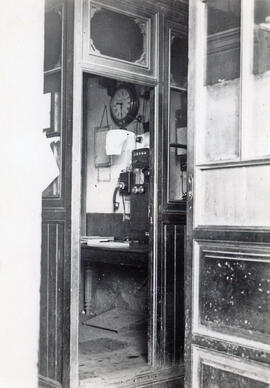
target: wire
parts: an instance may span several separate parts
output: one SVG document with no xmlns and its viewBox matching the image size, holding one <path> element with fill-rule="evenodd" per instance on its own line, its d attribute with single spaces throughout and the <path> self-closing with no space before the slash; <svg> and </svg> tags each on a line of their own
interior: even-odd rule
<svg viewBox="0 0 270 388">
<path fill-rule="evenodd" d="M 116 201 L 117 192 L 119 191 L 119 187 L 117 185 L 116 187 L 113 194 L 113 210 L 115 213 L 117 209 L 118 211 L 119 207 L 119 202 Z"/>
<path fill-rule="evenodd" d="M 125 206 L 125 202 L 123 193 L 121 193 L 122 200 L 123 206 L 123 222 L 126 218 L 126 213 Z"/>
</svg>

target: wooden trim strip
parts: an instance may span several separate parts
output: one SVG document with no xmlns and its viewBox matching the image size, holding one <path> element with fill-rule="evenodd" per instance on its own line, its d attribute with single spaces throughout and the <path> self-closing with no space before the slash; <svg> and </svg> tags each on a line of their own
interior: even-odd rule
<svg viewBox="0 0 270 388">
<path fill-rule="evenodd" d="M 241 159 L 230 161 L 212 162 L 200 164 L 196 164 L 196 168 L 200 170 L 209 170 L 216 169 L 233 168 L 246 167 L 261 166 L 265 166 L 270 164 L 270 159 L 268 155 L 267 157 L 258 159 L 246 160 L 239 160 Z"/>
<path fill-rule="evenodd" d="M 176 315 L 177 307 L 177 261 L 177 225 L 174 225 L 174 263 L 173 261 L 174 269 L 174 284 L 173 291 L 174 289 L 173 296 L 173 300 L 174 300 L 173 304 L 174 308 L 173 315 L 173 361 L 175 364 L 176 360 L 176 335 L 177 337 L 176 329 L 177 319 Z"/>
<path fill-rule="evenodd" d="M 200 368 L 202 364 L 231 373 L 268 384 L 269 387 L 270 373 L 269 369 L 266 365 L 251 361 L 242 359 L 238 357 L 229 356 L 224 354 L 213 351 L 196 346 L 193 346 L 192 349 L 192 387 L 195 388 L 200 387 Z"/>
</svg>

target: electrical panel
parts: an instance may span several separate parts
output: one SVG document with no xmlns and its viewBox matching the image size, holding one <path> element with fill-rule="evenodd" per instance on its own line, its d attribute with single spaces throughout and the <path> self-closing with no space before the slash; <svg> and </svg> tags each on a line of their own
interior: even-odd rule
<svg viewBox="0 0 270 388">
<path fill-rule="evenodd" d="M 132 175 L 130 207 L 130 230 L 131 234 L 130 236 L 132 240 L 137 240 L 140 242 L 147 242 L 149 233 L 149 183 L 150 179 L 149 162 L 149 157 L 150 155 L 149 148 L 141 148 L 143 149 L 133 150 L 132 155 Z"/>
</svg>

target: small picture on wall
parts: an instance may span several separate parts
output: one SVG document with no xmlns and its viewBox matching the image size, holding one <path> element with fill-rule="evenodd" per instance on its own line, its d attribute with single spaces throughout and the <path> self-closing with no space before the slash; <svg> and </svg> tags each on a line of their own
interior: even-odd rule
<svg viewBox="0 0 270 388">
<path fill-rule="evenodd" d="M 96 127 L 95 130 L 95 167 L 110 167 L 111 165 L 111 156 L 106 154 L 106 137 L 107 133 L 111 128 L 111 126 L 107 126 L 103 127 Z"/>
</svg>

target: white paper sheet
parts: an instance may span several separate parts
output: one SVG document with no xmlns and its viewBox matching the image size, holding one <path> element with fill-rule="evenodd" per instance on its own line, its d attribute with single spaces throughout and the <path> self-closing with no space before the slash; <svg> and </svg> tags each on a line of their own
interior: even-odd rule
<svg viewBox="0 0 270 388">
<path fill-rule="evenodd" d="M 107 132 L 106 141 L 106 154 L 109 155 L 120 155 L 122 151 L 124 145 L 128 138 L 134 138 L 134 133 L 130 131 L 128 131 L 124 129 L 112 129 Z"/>
</svg>

